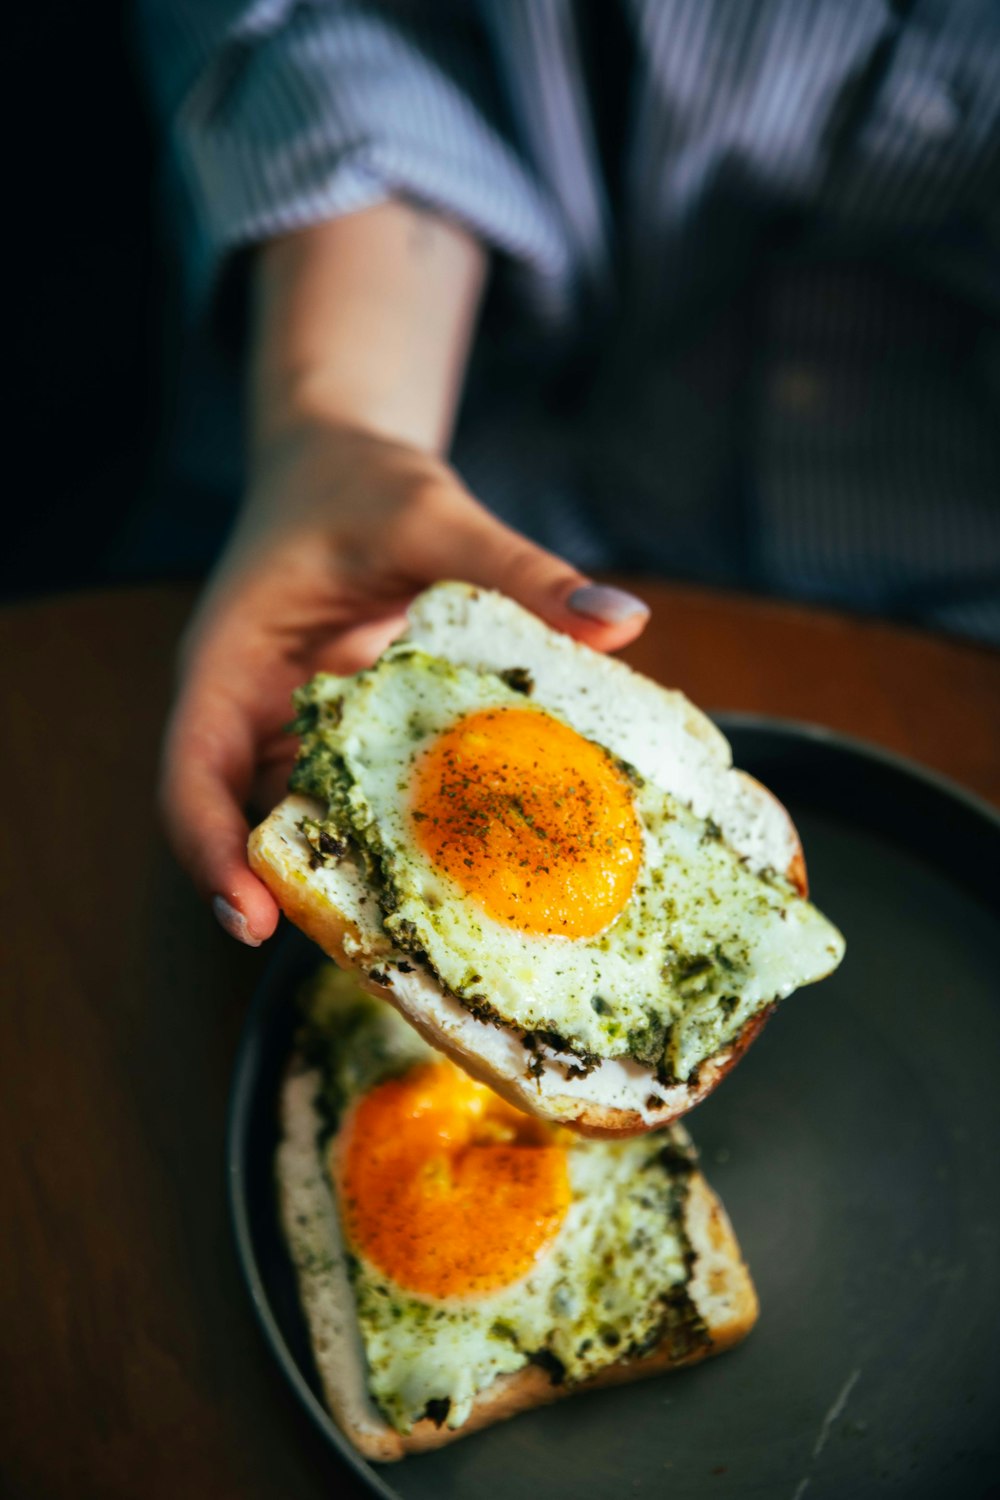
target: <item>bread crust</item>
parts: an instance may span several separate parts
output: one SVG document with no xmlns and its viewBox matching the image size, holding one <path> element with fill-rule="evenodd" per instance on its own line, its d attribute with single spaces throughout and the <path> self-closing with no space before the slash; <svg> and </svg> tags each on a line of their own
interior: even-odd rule
<svg viewBox="0 0 1000 1500">
<path fill-rule="evenodd" d="M 330 1357 L 329 1347 L 317 1347 L 317 1329 L 311 1326 L 315 1358 L 329 1408 L 344 1433 L 366 1458 L 385 1463 L 432 1450 L 520 1412 L 576 1394 L 650 1377 L 722 1352 L 747 1336 L 757 1319 L 759 1301 L 723 1205 L 698 1170 L 691 1171 L 682 1221 L 695 1259 L 687 1286 L 710 1341 L 679 1356 L 672 1352 L 669 1336 L 645 1356 L 620 1359 L 592 1378 L 576 1384 L 554 1384 L 544 1368 L 530 1364 L 497 1379 L 477 1396 L 469 1416 L 459 1428 L 449 1428 L 424 1417 L 406 1434 L 396 1431 L 368 1400 L 363 1418 L 355 1411 L 337 1373 L 337 1361 Z M 279 1151 L 278 1166 L 279 1207 L 290 1242 L 299 1205 L 290 1174 Z M 352 1292 L 343 1292 L 351 1307 L 340 1309 L 340 1323 L 351 1322 L 349 1337 L 360 1348 Z M 310 1324 L 309 1266 L 296 1266 Z M 293 1065 L 286 1077 L 283 1104 L 287 1126 L 290 1077 L 299 1070 Z M 328 1191 L 332 1214 L 337 1215 L 332 1192 Z"/>
</svg>

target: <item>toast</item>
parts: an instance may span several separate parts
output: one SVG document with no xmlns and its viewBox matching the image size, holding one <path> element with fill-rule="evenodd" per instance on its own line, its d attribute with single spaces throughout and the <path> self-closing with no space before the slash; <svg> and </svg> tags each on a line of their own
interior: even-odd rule
<svg viewBox="0 0 1000 1500">
<path fill-rule="evenodd" d="M 669 1172 L 680 1186 L 679 1226 L 686 1250 L 681 1284 L 671 1287 L 673 1312 L 646 1347 L 609 1360 L 592 1377 L 577 1381 L 562 1379 L 558 1359 L 522 1358 L 518 1367 L 488 1380 L 470 1396 L 457 1422 L 448 1420 L 448 1400 L 428 1404 L 435 1415 L 415 1413 L 412 1422 L 393 1422 L 375 1401 L 352 1274 L 357 1275 L 357 1260 L 345 1244 L 339 1208 L 326 1164 L 336 1158 L 338 1135 L 329 1140 L 329 1111 L 324 1100 L 322 1072 L 298 1053 L 284 1078 L 281 1101 L 282 1140 L 275 1160 L 281 1221 L 295 1268 L 319 1377 L 328 1405 L 342 1431 L 365 1457 L 385 1462 L 432 1449 L 500 1420 L 573 1393 L 651 1376 L 725 1350 L 748 1334 L 758 1314 L 756 1295 L 725 1212 L 697 1168 L 689 1140 L 680 1128 L 624 1146 L 590 1144 L 570 1136 L 574 1153 L 615 1153 L 634 1148 L 651 1160 L 637 1165 L 634 1178 L 649 1178 L 651 1162 L 658 1152 L 670 1155 Z M 422 1046 L 417 1038 L 399 1042 L 387 1041 L 390 1072 Z M 428 1358 L 439 1380 L 438 1359 L 421 1339 L 421 1358 Z"/>
<path fill-rule="evenodd" d="M 428 1041 L 518 1107 L 596 1137 L 627 1136 L 658 1128 L 680 1117 L 714 1088 L 760 1032 L 781 993 L 735 1005 L 732 1020 L 683 1078 L 642 1056 L 587 1054 L 549 1029 L 532 1030 L 497 1012 L 490 994 L 469 996 L 449 986 L 418 944 L 401 942 L 402 923 L 393 924 L 369 849 L 361 847 L 349 815 L 325 799 L 293 792 L 250 836 L 249 861 L 289 917 L 338 963 L 352 970 L 371 992 L 391 1001 Z M 773 897 L 776 871 L 791 901 L 807 896 L 805 861 L 795 828 L 782 804 L 755 780 L 732 767 L 729 746 L 715 726 L 680 693 L 662 688 L 615 661 L 553 631 L 508 599 L 463 585 L 444 583 L 417 599 L 398 652 L 426 653 L 427 661 L 447 663 L 510 696 L 508 683 L 611 754 L 639 780 L 668 792 L 679 815 L 698 820 Z M 834 927 L 822 925 L 806 982 L 837 966 L 844 945 Z M 327 859 L 317 844 L 318 827 L 336 856 Z M 788 915 L 775 905 L 772 918 Z"/>
</svg>

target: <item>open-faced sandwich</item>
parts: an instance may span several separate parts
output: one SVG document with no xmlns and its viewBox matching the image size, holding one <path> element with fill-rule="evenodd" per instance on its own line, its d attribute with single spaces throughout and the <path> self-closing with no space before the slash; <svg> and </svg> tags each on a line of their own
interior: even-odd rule
<svg viewBox="0 0 1000 1500">
<path fill-rule="evenodd" d="M 757 1316 L 756 1295 L 724 1211 L 697 1169 L 693 1148 L 680 1126 L 630 1140 L 592 1141 L 516 1110 L 432 1049 L 387 1004 L 364 993 L 350 976 L 324 963 L 306 997 L 306 1020 L 283 1085 L 277 1170 L 282 1222 L 298 1279 L 318 1370 L 330 1409 L 344 1432 L 366 1456 L 387 1461 L 434 1447 L 524 1409 L 597 1385 L 633 1380 L 719 1352 L 746 1335 Z"/>
<path fill-rule="evenodd" d="M 372 991 L 390 1000 L 429 1041 L 523 1110 L 596 1136 L 633 1135 L 673 1121 L 709 1092 L 755 1037 L 778 999 L 835 969 L 844 951 L 841 935 L 807 900 L 805 865 L 797 835 L 785 809 L 759 784 L 733 767 L 726 739 L 688 700 L 553 630 L 503 596 L 459 584 L 441 584 L 416 599 L 406 634 L 369 669 L 347 679 L 321 674 L 296 694 L 301 749 L 290 794 L 250 837 L 250 861 L 289 917 Z"/>
</svg>

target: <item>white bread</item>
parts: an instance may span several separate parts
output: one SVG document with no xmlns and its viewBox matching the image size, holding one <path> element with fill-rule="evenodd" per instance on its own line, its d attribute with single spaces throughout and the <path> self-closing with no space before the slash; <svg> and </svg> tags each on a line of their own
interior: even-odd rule
<svg viewBox="0 0 1000 1500">
<path fill-rule="evenodd" d="M 319 1074 L 294 1061 L 284 1081 L 281 1104 L 283 1137 L 276 1164 L 281 1220 L 294 1262 L 316 1364 L 328 1406 L 342 1431 L 367 1458 L 389 1461 L 437 1447 L 516 1413 L 575 1393 L 646 1377 L 721 1352 L 747 1335 L 757 1318 L 757 1297 L 724 1209 L 699 1172 L 691 1172 L 683 1223 L 695 1259 L 687 1290 L 709 1334 L 710 1343 L 676 1354 L 666 1340 L 644 1357 L 618 1360 L 595 1377 L 578 1385 L 553 1384 L 546 1371 L 534 1364 L 498 1378 L 478 1396 L 465 1423 L 454 1429 L 423 1418 L 408 1434 L 401 1434 L 382 1417 L 366 1389 L 364 1355 L 335 1204 L 316 1137 L 320 1122 L 314 1103 Z"/>
<path fill-rule="evenodd" d="M 660 1085 L 652 1068 L 627 1060 L 605 1059 L 583 1078 L 570 1078 L 558 1054 L 540 1045 L 529 1051 L 514 1030 L 476 1017 L 445 991 L 427 966 L 392 946 L 361 863 L 350 854 L 334 864 L 313 868 L 315 855 L 299 827 L 302 817 L 324 818 L 328 809 L 306 797 L 287 797 L 250 836 L 250 865 L 272 890 L 284 912 L 339 964 L 352 970 L 370 992 L 390 1000 L 429 1042 L 517 1106 L 595 1136 L 634 1135 L 674 1121 L 710 1092 L 760 1031 L 771 1008 L 755 1013 L 730 1043 L 704 1063 L 690 1082 Z M 535 699 L 713 822 L 752 869 L 780 869 L 803 897 L 808 891 L 799 838 L 784 807 L 754 779 L 732 768 L 730 746 L 708 718 L 679 693 L 658 686 L 617 661 L 559 635 L 508 599 L 460 584 L 442 584 L 421 595 L 413 604 L 405 640 L 432 654 L 477 670 L 505 671 L 522 659 L 531 661 Z"/>
</svg>

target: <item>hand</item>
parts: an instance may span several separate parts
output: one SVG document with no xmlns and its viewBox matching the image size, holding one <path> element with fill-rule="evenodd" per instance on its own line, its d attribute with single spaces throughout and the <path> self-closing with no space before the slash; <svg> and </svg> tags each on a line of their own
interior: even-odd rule
<svg viewBox="0 0 1000 1500">
<path fill-rule="evenodd" d="M 165 740 L 161 787 L 163 818 L 174 851 L 229 933 L 252 946 L 272 935 L 280 915 L 275 900 L 246 864 L 247 805 L 265 813 L 283 795 L 296 745 L 283 728 L 291 718 L 291 691 L 320 669 L 345 675 L 369 664 L 404 627 L 406 604 L 425 586 L 447 577 L 499 589 L 561 629 L 601 650 L 620 648 L 640 632 L 649 616 L 646 606 L 628 593 L 591 584 L 570 566 L 500 523 L 473 499 L 444 461 L 418 448 L 311 418 L 282 433 L 260 457 L 245 509 L 183 642 L 179 691 Z"/>
</svg>

